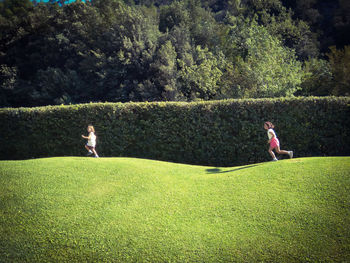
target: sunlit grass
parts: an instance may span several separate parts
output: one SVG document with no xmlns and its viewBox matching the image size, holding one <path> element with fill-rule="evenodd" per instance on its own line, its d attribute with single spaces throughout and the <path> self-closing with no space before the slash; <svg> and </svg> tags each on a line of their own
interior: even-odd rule
<svg viewBox="0 0 350 263">
<path fill-rule="evenodd" d="M 204 262 L 255 262 L 260 261 L 285 262 L 346 261 L 350 255 L 350 157 L 296 159 L 245 166 L 228 168 L 193 166 L 131 158 L 88 158 L 67 157 L 19 161 L 0 161 L 0 262 Z"/>
</svg>

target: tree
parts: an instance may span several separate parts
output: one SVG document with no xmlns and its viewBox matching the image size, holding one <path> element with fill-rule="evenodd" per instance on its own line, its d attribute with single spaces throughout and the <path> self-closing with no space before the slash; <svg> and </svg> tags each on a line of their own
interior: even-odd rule
<svg viewBox="0 0 350 263">
<path fill-rule="evenodd" d="M 9 67 L 5 65 L 1 65 L 0 70 L 0 81 L 1 79 L 0 86 L 0 107 L 8 106 L 12 106 L 13 105 L 13 101 L 11 99 L 15 93 L 15 90 L 18 84 L 18 76 L 17 69 L 14 67 Z"/>
<path fill-rule="evenodd" d="M 339 47 L 350 44 L 350 38 L 349 34 L 350 30 L 350 2 L 347 0 L 339 0 L 339 7 L 335 10 L 334 21 L 335 31 L 336 45 Z"/>
<path fill-rule="evenodd" d="M 332 74 L 329 62 L 323 59 L 310 58 L 309 60 L 305 61 L 303 66 L 304 74 L 302 79 L 301 88 L 297 93 L 297 95 L 308 96 L 326 96 L 331 94 L 332 86 L 333 86 L 332 81 Z"/>
<path fill-rule="evenodd" d="M 173 27 L 182 25 L 188 25 L 190 22 L 190 18 L 188 10 L 187 10 L 185 5 L 185 1 L 174 1 L 172 4 L 160 7 L 159 22 L 159 30 L 164 33 L 168 30 L 169 31 L 171 31 Z"/>
<path fill-rule="evenodd" d="M 12 18 L 17 17 L 19 18 L 26 15 L 33 7 L 33 3 L 29 0 L 4 0 L 0 2 L 0 15 L 8 19 L 14 19 Z"/>
<path fill-rule="evenodd" d="M 222 0 L 187 0 L 181 1 L 159 0 L 78 0 L 68 4 L 66 0 L 53 0 L 49 2 L 22 0 L 0 0 L 0 106 L 28 106 L 67 103 L 80 103 L 92 101 L 122 101 L 187 100 L 206 99 L 286 96 L 297 95 L 348 95 L 348 48 L 341 49 L 348 39 L 348 1 L 340 0 L 335 3 L 330 0 Z M 327 37 L 320 40 L 323 52 L 332 43 L 338 46 L 328 50 L 328 56 L 321 57 L 318 36 Z"/>
<path fill-rule="evenodd" d="M 256 21 L 243 21 L 237 26 L 232 27 L 230 35 L 231 37 L 233 51 L 230 54 L 236 54 L 232 61 L 235 66 L 235 70 L 230 70 L 234 77 L 232 89 L 237 90 L 233 93 L 239 94 L 239 97 L 268 97 L 291 96 L 298 90 L 301 82 L 302 72 L 301 63 L 297 61 L 294 51 L 283 46 L 280 40 L 273 36 L 271 36 L 266 28 L 258 25 Z"/>
<path fill-rule="evenodd" d="M 181 85 L 181 90 L 185 97 L 189 100 L 201 99 L 208 100 L 213 99 L 217 94 L 219 90 L 219 81 L 223 73 L 220 68 L 220 60 L 210 52 L 207 48 L 203 49 L 199 46 L 197 46 L 194 53 L 193 61 L 187 59 L 187 63 L 183 60 L 179 59 L 178 61 L 180 69 L 178 73 L 179 81 Z"/>
<path fill-rule="evenodd" d="M 245 16 L 257 20 L 259 24 L 264 26 L 268 30 L 270 34 L 282 41 L 284 45 L 295 50 L 297 55 L 300 60 L 305 60 L 311 57 L 317 57 L 319 54 L 319 44 L 316 33 L 312 32 L 308 24 L 301 20 L 294 20 L 293 17 L 294 13 L 290 8 L 289 10 L 284 6 L 280 0 L 267 0 L 263 1 L 257 0 L 248 0 L 248 7 Z"/>
<path fill-rule="evenodd" d="M 83 85 L 80 78 L 74 70 L 69 70 L 65 72 L 58 68 L 50 68 L 50 67 L 45 70 L 39 70 L 36 76 L 35 83 L 35 89 L 31 91 L 28 95 L 30 96 L 32 105 L 29 106 L 43 105 L 58 104 L 62 104 L 77 103 L 79 100 L 79 87 L 82 87 Z"/>
<path fill-rule="evenodd" d="M 155 61 L 151 65 L 153 73 L 154 71 L 152 81 L 159 91 L 161 91 L 161 94 L 158 94 L 158 100 L 174 101 L 183 99 L 183 97 L 177 86 L 177 81 L 176 77 L 177 73 L 177 54 L 170 40 L 168 40 L 162 45 L 156 53 L 155 57 Z M 149 100 L 153 100 L 155 96 L 149 96 Z"/>
<path fill-rule="evenodd" d="M 338 50 L 335 46 L 330 47 L 330 51 L 327 55 L 329 59 L 330 66 L 333 77 L 332 85 L 333 87 L 331 94 L 337 96 L 350 96 L 350 46 L 346 46 L 342 49 Z"/>
</svg>

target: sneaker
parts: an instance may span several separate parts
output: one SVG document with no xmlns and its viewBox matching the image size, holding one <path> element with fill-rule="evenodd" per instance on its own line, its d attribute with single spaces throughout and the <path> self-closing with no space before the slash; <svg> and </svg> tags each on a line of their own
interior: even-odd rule
<svg viewBox="0 0 350 263">
<path fill-rule="evenodd" d="M 278 161 L 278 159 L 276 158 L 271 161 Z"/>
<path fill-rule="evenodd" d="M 95 155 L 94 158 L 99 158 L 99 156 L 97 155 Z"/>
<path fill-rule="evenodd" d="M 289 151 L 288 153 L 290 158 L 293 158 L 293 151 Z"/>
<path fill-rule="evenodd" d="M 91 152 L 90 150 L 87 154 L 88 157 L 89 155 L 93 154 L 92 150 Z"/>
</svg>

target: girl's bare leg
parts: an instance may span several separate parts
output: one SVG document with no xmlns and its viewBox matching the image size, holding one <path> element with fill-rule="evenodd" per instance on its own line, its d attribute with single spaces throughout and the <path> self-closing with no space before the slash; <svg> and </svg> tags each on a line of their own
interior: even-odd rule
<svg viewBox="0 0 350 263">
<path fill-rule="evenodd" d="M 92 151 L 96 157 L 97 156 L 99 155 L 97 153 L 94 147 L 92 150 Z"/>
<path fill-rule="evenodd" d="M 280 150 L 280 146 L 276 146 L 276 152 L 279 154 L 285 154 L 289 155 L 289 152 L 284 150 Z"/>
<path fill-rule="evenodd" d="M 90 150 L 86 144 L 85 147 L 89 152 Z"/>
<path fill-rule="evenodd" d="M 268 151 L 272 158 L 275 159 L 276 159 L 276 157 L 273 151 L 273 148 L 270 147 Z"/>
</svg>

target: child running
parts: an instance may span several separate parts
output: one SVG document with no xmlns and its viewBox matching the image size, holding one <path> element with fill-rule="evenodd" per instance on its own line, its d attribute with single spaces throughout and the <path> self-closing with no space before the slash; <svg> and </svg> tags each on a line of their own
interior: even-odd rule
<svg viewBox="0 0 350 263">
<path fill-rule="evenodd" d="M 278 139 L 273 129 L 274 127 L 274 125 L 270 122 L 265 122 L 264 125 L 265 130 L 267 130 L 268 138 L 269 138 L 268 142 L 270 145 L 269 149 L 268 151 L 271 156 L 273 159 L 273 161 L 278 161 L 273 151 L 275 148 L 275 151 L 279 154 L 285 154 L 289 155 L 290 158 L 293 158 L 293 151 L 290 151 L 280 150 L 280 144 Z"/>
<path fill-rule="evenodd" d="M 89 140 L 85 146 L 85 147 L 88 151 L 88 155 L 94 154 L 94 157 L 98 158 L 99 157 L 95 149 L 96 143 L 96 138 L 97 138 L 95 134 L 95 130 L 93 126 L 91 125 L 89 125 L 87 129 L 87 130 L 89 134 L 90 135 L 86 136 L 82 135 L 82 138 Z"/>
</svg>

